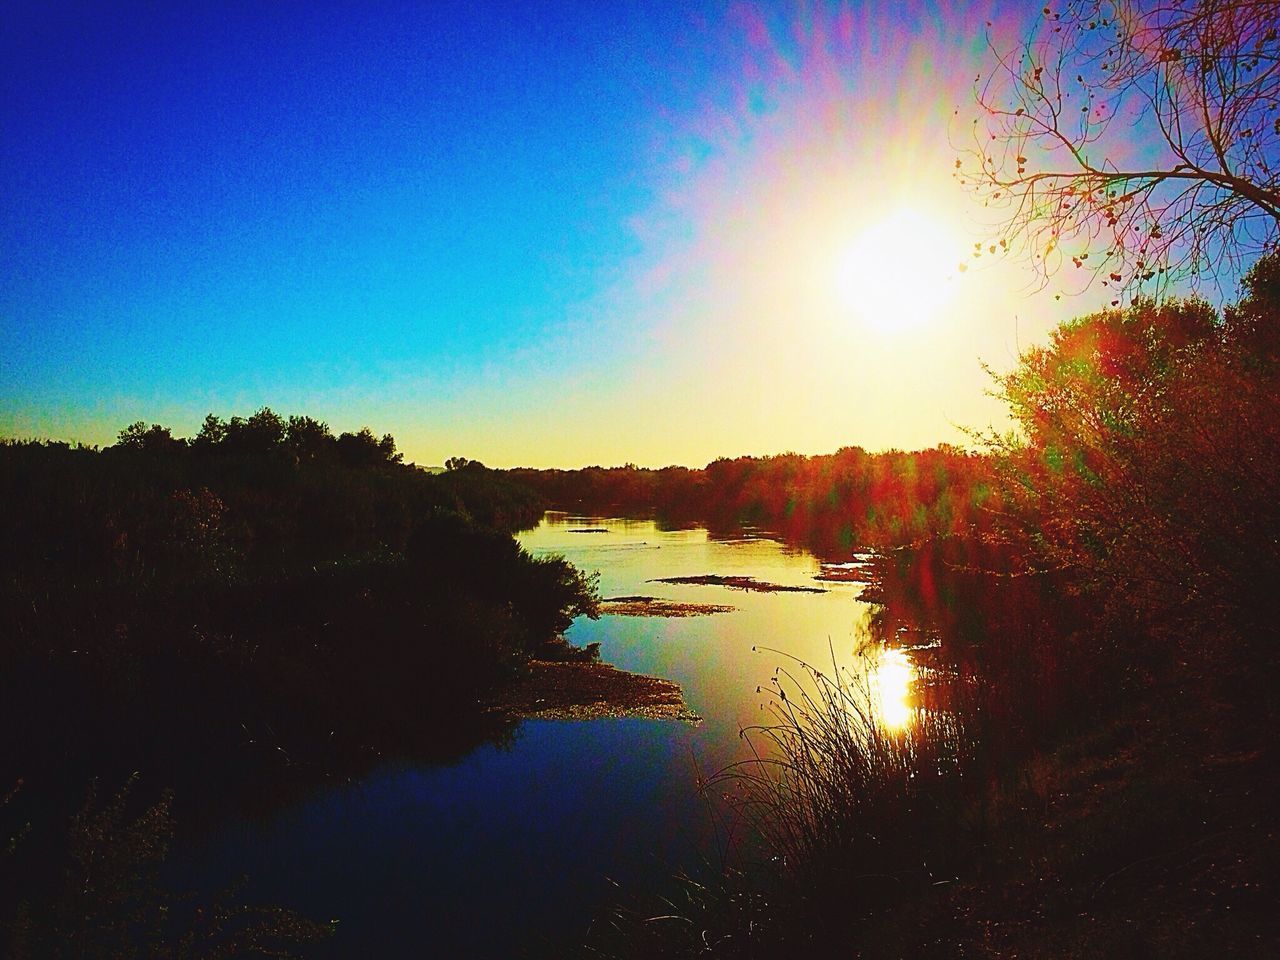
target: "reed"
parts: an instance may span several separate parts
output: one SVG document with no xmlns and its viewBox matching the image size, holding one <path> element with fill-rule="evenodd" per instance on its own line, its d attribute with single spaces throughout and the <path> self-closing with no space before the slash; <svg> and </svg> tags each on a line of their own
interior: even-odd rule
<svg viewBox="0 0 1280 960">
<path fill-rule="evenodd" d="M 811 956 L 846 955 L 870 921 L 956 877 L 975 840 L 974 786 L 980 787 L 978 742 L 969 716 L 980 701 L 970 694 L 936 698 L 947 707 L 931 706 L 936 697 L 917 697 L 908 723 L 892 727 L 879 716 L 870 647 L 866 647 L 848 667 L 835 662 L 826 671 L 776 650 L 756 648 L 784 660 L 770 679 L 766 721 L 740 732 L 748 746 L 747 757 L 716 772 L 703 785 L 728 846 L 699 878 L 684 876 L 668 896 L 643 899 L 600 920 L 576 955 L 587 958 L 681 957 L 762 958 L 799 948 Z M 929 671 L 916 682 L 934 692 L 946 679 Z"/>
<path fill-rule="evenodd" d="M 837 916 L 867 916 L 917 890 L 952 881 L 956 873 L 971 794 L 967 789 L 978 759 L 978 743 L 962 710 L 913 707 L 908 723 L 892 727 L 880 716 L 872 671 L 837 664 L 833 655 L 830 671 L 793 659 L 773 672 L 767 722 L 742 730 L 751 756 L 720 771 L 707 781 L 707 789 L 718 793 L 758 846 L 759 861 L 774 871 L 789 903 L 787 913 L 819 937 L 818 929 L 834 904 L 843 905 Z"/>
</svg>

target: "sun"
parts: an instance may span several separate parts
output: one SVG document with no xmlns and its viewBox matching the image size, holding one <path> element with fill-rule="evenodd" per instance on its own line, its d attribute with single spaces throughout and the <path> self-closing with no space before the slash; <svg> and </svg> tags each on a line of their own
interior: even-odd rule
<svg viewBox="0 0 1280 960">
<path fill-rule="evenodd" d="M 916 330 L 937 319 L 954 293 L 960 244 L 956 233 L 943 218 L 912 207 L 900 207 L 868 223 L 836 259 L 836 287 L 842 306 L 855 314 L 868 326 L 884 333 Z"/>
</svg>

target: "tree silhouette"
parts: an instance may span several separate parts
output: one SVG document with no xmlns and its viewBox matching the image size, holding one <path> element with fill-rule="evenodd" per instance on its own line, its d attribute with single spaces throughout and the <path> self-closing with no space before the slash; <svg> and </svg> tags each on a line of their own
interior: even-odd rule
<svg viewBox="0 0 1280 960">
<path fill-rule="evenodd" d="M 198 450 L 205 451 L 213 449 L 219 446 L 225 438 L 227 433 L 227 423 L 212 413 L 208 413 L 205 418 L 200 431 L 192 441 L 192 446 Z"/>
<path fill-rule="evenodd" d="M 379 440 L 368 427 L 364 426 L 356 433 L 346 432 L 337 437 L 336 448 L 339 459 L 348 466 L 363 467 L 403 462 L 403 455 L 396 452 L 396 446 L 393 436 L 387 433 Z"/>
<path fill-rule="evenodd" d="M 956 161 L 956 177 L 996 215 L 998 236 L 974 247 L 973 256 L 1009 251 L 1029 255 L 1043 283 L 1063 272 L 1079 272 L 1079 289 L 1095 281 L 1115 289 L 1114 305 L 1141 286 L 1159 292 L 1175 277 L 1220 282 L 1278 243 L 1280 228 L 1280 2 L 1079 0 L 1044 8 L 1041 22 L 1018 51 L 992 49 L 995 70 L 975 80 L 979 116 L 972 120 L 971 141 Z"/>
<path fill-rule="evenodd" d="M 268 407 L 263 407 L 246 419 L 234 415 L 227 423 L 223 443 L 227 447 L 236 452 L 245 454 L 264 455 L 277 451 L 283 444 L 286 432 L 286 421 Z"/>
<path fill-rule="evenodd" d="M 171 453 L 185 448 L 187 442 L 173 436 L 170 428 L 157 424 L 148 425 L 143 421 L 136 421 L 119 432 L 115 447 L 122 450 L 135 451 L 154 455 Z"/>
<path fill-rule="evenodd" d="M 328 424 L 308 416 L 292 415 L 287 420 L 285 439 L 287 444 L 298 458 L 305 461 L 314 460 L 324 455 L 334 440 Z"/>
</svg>

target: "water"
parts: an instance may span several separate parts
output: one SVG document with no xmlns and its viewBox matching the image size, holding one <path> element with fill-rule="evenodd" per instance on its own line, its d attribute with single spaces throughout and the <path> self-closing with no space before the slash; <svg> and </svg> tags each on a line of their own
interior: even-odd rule
<svg viewBox="0 0 1280 960">
<path fill-rule="evenodd" d="M 704 763 L 716 768 L 733 759 L 739 751 L 738 729 L 761 722 L 762 698 L 755 694 L 755 686 L 767 682 L 775 666 L 790 664 L 793 657 L 821 667 L 831 663 L 833 648 L 842 663 L 866 639 L 868 606 L 855 600 L 862 586 L 850 583 L 819 583 L 820 563 L 811 553 L 750 532 L 727 539 L 713 539 L 703 527 L 661 531 L 653 521 L 605 520 L 549 514 L 537 528 L 520 537 L 531 553 L 560 553 L 581 569 L 599 571 L 601 597 L 644 595 L 685 602 L 729 604 L 734 612 L 691 618 L 606 617 L 576 622 L 567 636 L 575 643 L 601 642 L 601 658 L 623 669 L 665 677 L 682 684 L 689 707 L 704 720 L 694 743 Z M 655 583 L 656 579 L 702 575 L 747 576 L 776 585 L 824 589 L 824 593 L 752 592 L 711 585 Z M 570 532 L 594 527 L 606 527 L 608 534 Z"/>
<path fill-rule="evenodd" d="M 225 882 L 248 873 L 245 900 L 287 904 L 314 918 L 340 920 L 332 954 L 396 957 L 505 957 L 584 934 L 593 916 L 625 890 L 660 889 L 679 869 L 698 873 L 715 854 L 714 831 L 697 779 L 746 754 L 739 730 L 767 719 L 769 679 L 790 657 L 829 666 L 833 653 L 844 664 L 866 639 L 869 606 L 858 601 L 859 584 L 814 582 L 821 565 L 810 553 L 749 533 L 718 540 L 701 528 L 662 531 L 653 522 L 550 515 L 520 539 L 535 554 L 560 553 L 586 571 L 599 571 L 601 596 L 648 595 L 678 601 L 731 604 L 734 612 L 688 618 L 605 617 L 575 622 L 568 635 L 574 644 L 600 642 L 602 659 L 621 668 L 676 680 L 701 724 L 635 719 L 524 722 L 508 744 L 482 746 L 451 766 L 383 767 L 357 783 L 332 787 L 269 817 L 222 828 L 193 854 L 204 874 Z M 748 592 L 717 586 L 652 583 L 655 578 L 705 574 L 742 575 L 781 585 L 823 587 L 824 593 Z M 890 656 L 883 676 L 902 679 L 902 664 Z M 601 526 L 607 533 L 571 532 Z"/>
</svg>

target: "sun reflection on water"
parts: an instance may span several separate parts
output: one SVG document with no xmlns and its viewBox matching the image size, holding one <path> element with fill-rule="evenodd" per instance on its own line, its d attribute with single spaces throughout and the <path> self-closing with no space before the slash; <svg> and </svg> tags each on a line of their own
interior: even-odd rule
<svg viewBox="0 0 1280 960">
<path fill-rule="evenodd" d="M 910 702 L 911 686 L 916 677 L 916 669 L 906 651 L 898 649 L 883 649 L 869 677 L 873 701 L 878 711 L 879 718 L 884 725 L 892 729 L 901 729 L 909 724 L 914 714 L 914 709 Z"/>
</svg>

